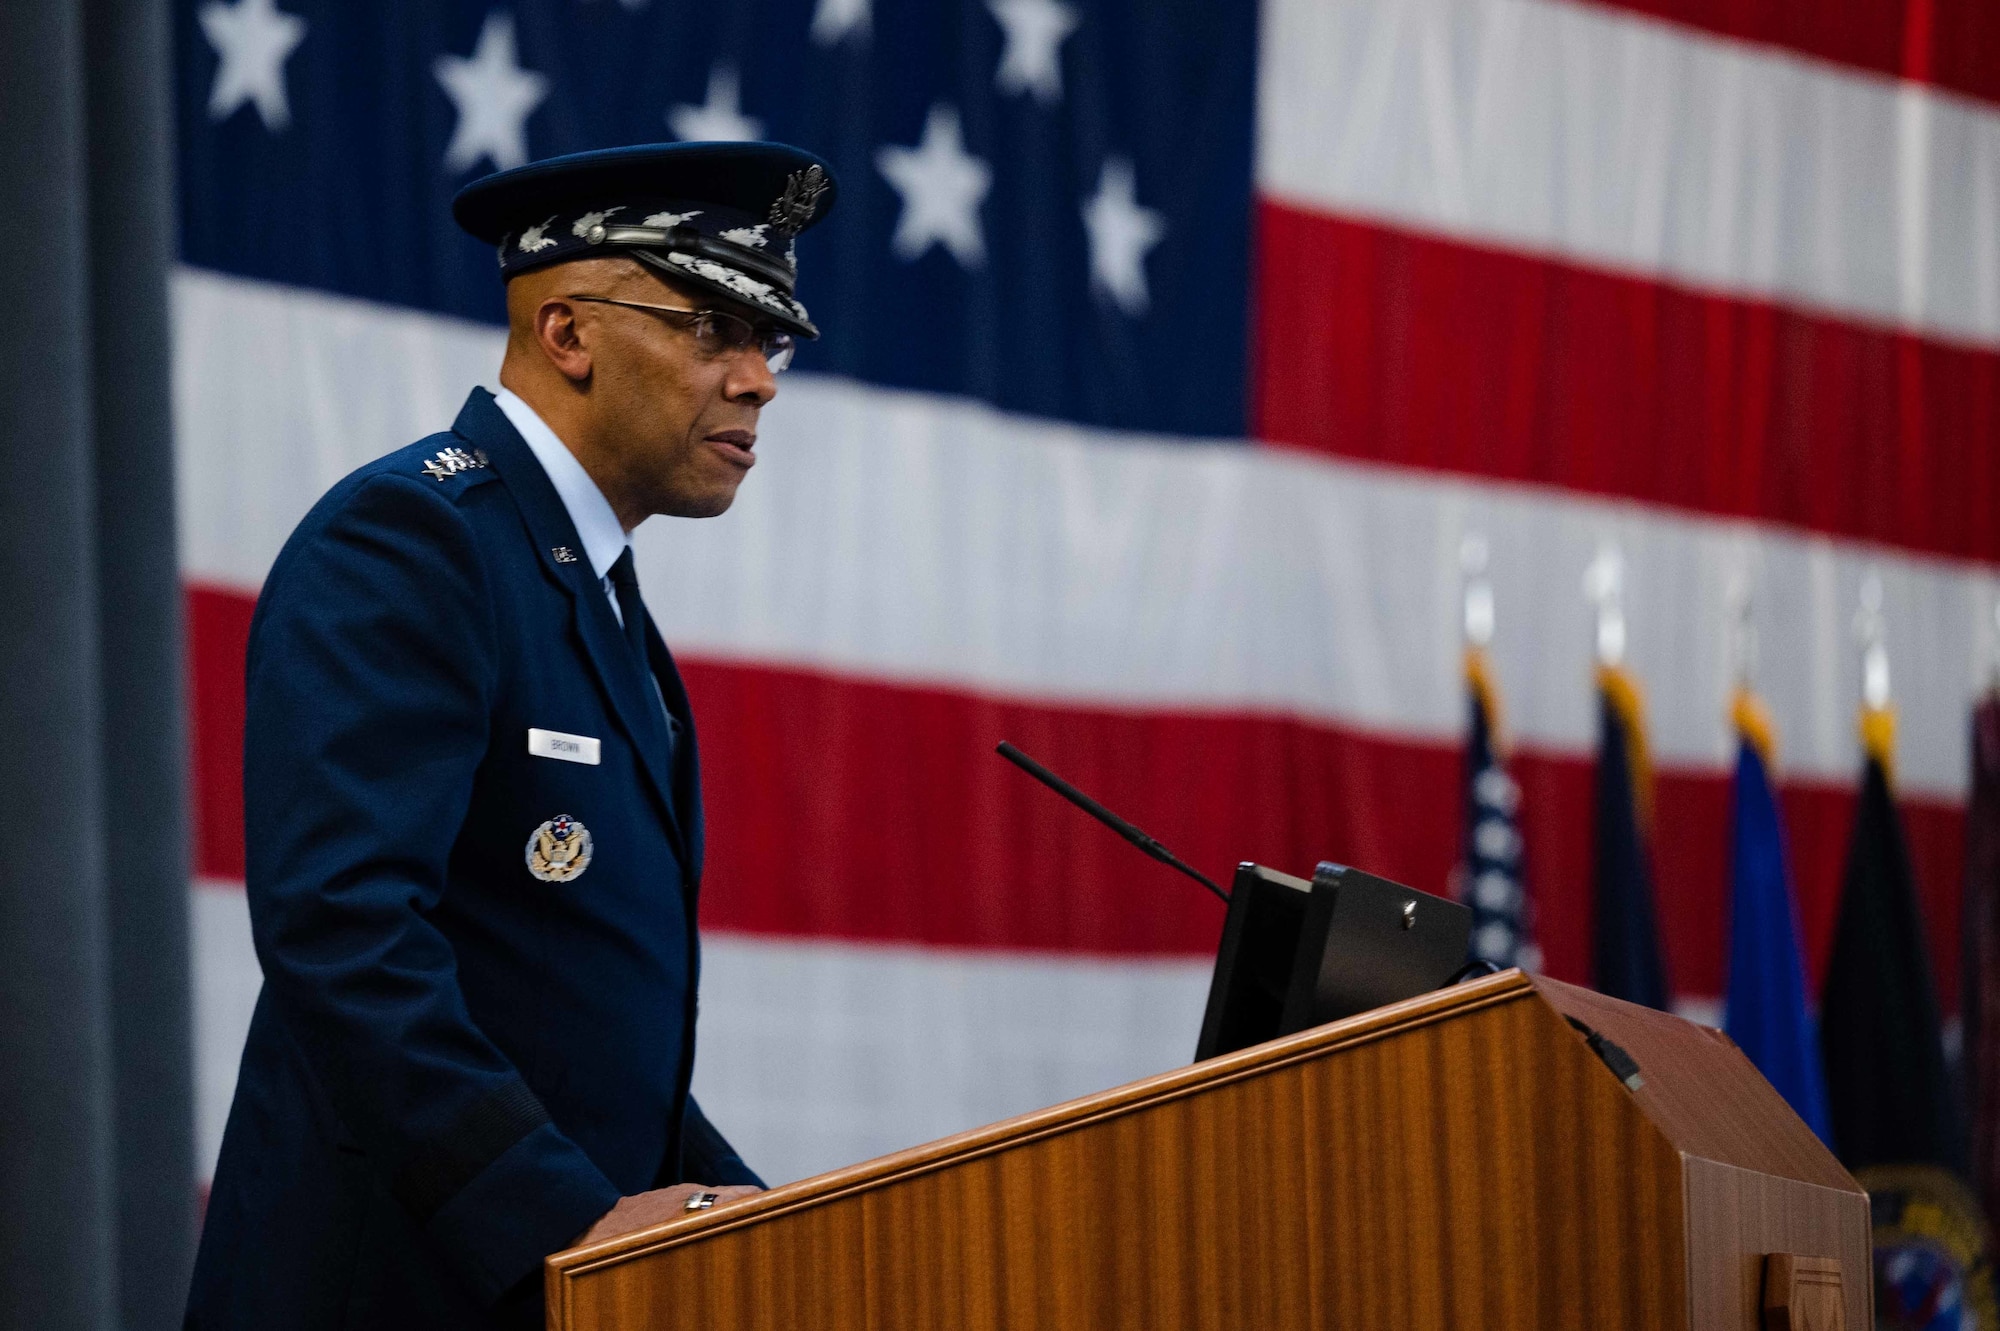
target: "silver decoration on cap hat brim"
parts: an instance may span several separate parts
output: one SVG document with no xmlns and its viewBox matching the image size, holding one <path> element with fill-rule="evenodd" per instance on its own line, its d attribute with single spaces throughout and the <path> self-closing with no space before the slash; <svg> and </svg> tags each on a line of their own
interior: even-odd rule
<svg viewBox="0 0 2000 1331">
<path fill-rule="evenodd" d="M 716 236 L 707 235 L 687 226 L 660 228 L 618 225 L 602 227 L 602 236 L 591 243 L 687 252 L 743 270 L 787 293 L 792 290 L 796 277 L 794 269 L 782 259 L 768 253 Z"/>
</svg>

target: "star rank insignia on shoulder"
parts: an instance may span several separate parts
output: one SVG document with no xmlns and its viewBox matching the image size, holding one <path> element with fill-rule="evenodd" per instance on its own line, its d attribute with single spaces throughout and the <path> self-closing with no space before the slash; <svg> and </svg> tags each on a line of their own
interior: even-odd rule
<svg viewBox="0 0 2000 1331">
<path fill-rule="evenodd" d="M 444 448 L 433 458 L 424 463 L 423 473 L 441 482 L 464 472 L 486 468 L 489 464 L 487 456 L 482 449 L 467 450 L 453 446 Z"/>
</svg>

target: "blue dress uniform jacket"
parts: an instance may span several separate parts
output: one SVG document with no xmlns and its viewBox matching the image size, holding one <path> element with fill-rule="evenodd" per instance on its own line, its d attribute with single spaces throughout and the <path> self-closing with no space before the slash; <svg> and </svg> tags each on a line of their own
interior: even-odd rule
<svg viewBox="0 0 2000 1331">
<path fill-rule="evenodd" d="M 260 596 L 250 640 L 245 764 L 248 900 L 264 977 L 209 1202 L 187 1323 L 202 1328 L 466 1327 L 541 1322 L 539 1268 L 625 1195 L 680 1181 L 757 1183 L 688 1095 L 695 1031 L 702 823 L 694 729 L 677 671 L 649 617 L 645 627 L 659 693 L 643 675 L 553 485 L 490 394 L 476 389 L 452 428 L 354 472 L 320 501 L 286 544 Z M 527 867 L 530 836 L 560 814 L 582 823 L 592 838 L 589 867 L 567 882 L 540 881 Z M 529 727 L 599 739 L 597 765 L 530 755 Z M 661 699 L 680 724 L 671 738 Z"/>
</svg>

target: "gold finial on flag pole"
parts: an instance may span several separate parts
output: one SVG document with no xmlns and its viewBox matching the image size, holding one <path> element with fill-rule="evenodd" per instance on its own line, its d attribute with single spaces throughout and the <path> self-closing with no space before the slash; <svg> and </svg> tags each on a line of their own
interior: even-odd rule
<svg viewBox="0 0 2000 1331">
<path fill-rule="evenodd" d="M 1483 534 L 1469 531 L 1461 540 L 1460 559 L 1463 582 L 1463 632 L 1466 643 L 1473 648 L 1483 649 L 1491 643 L 1495 627 L 1495 604 L 1491 582 L 1488 574 L 1489 546 Z"/>
<path fill-rule="evenodd" d="M 1853 625 L 1862 649 L 1862 703 L 1860 715 L 1860 732 L 1865 752 L 1881 762 L 1886 775 L 1894 776 L 1895 713 L 1891 703 L 1889 660 L 1886 648 L 1883 583 L 1879 571 L 1871 568 L 1864 574 L 1859 591 L 1859 607 Z"/>
<path fill-rule="evenodd" d="M 1624 611 L 1625 563 L 1618 545 L 1608 541 L 1602 544 L 1584 576 L 1584 593 L 1596 610 L 1595 648 L 1598 684 L 1604 704 L 1623 721 L 1626 753 L 1640 826 L 1650 828 L 1652 812 L 1652 781 L 1643 692 L 1636 677 L 1624 666 L 1627 644 L 1627 624 Z"/>
<path fill-rule="evenodd" d="M 1883 586 L 1879 572 L 1871 569 L 1864 575 L 1859 592 L 1860 606 L 1855 618 L 1855 631 L 1862 647 L 1862 704 L 1873 711 L 1888 708 L 1890 701 L 1889 663 L 1884 639 Z"/>
<path fill-rule="evenodd" d="M 1754 619 L 1754 590 L 1748 570 L 1738 569 L 1730 578 L 1727 595 L 1731 618 L 1730 659 L 1733 684 L 1738 691 L 1747 692 L 1753 690 L 1758 663 L 1758 641 Z"/>
<path fill-rule="evenodd" d="M 1991 637 L 1989 643 L 1990 668 L 1989 689 L 1995 693 L 2000 693 L 2000 591 L 1997 591 L 1993 599 L 1992 612 Z"/>
<path fill-rule="evenodd" d="M 1627 641 L 1627 627 L 1623 608 L 1624 564 L 1621 552 L 1615 544 L 1607 542 L 1600 547 L 1584 576 L 1584 593 L 1596 611 L 1596 657 L 1600 665 L 1613 668 L 1623 665 Z"/>
<path fill-rule="evenodd" d="M 1469 531 L 1461 540 L 1460 559 L 1463 578 L 1462 623 L 1466 682 L 1485 710 L 1490 740 L 1495 752 L 1505 752 L 1509 746 L 1503 712 L 1488 651 L 1495 629 L 1495 602 L 1488 572 L 1489 546 L 1483 534 Z"/>
<path fill-rule="evenodd" d="M 1775 765 L 1776 728 L 1767 707 L 1754 688 L 1758 659 L 1758 642 L 1753 614 L 1754 592 L 1749 571 L 1739 568 L 1730 578 L 1727 594 L 1731 615 L 1730 653 L 1733 684 L 1730 718 L 1739 736 L 1755 748 L 1768 768 Z"/>
</svg>

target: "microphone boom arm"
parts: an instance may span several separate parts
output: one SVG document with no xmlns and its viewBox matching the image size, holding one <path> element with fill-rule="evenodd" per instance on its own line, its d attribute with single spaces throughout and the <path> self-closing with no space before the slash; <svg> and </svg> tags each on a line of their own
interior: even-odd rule
<svg viewBox="0 0 2000 1331">
<path fill-rule="evenodd" d="M 1210 879 L 1177 857 L 1156 839 L 1102 805 L 1026 754 L 1010 742 L 1002 741 L 997 747 L 997 753 L 1108 827 L 1143 853 L 1193 879 L 1227 905 L 1231 895 Z"/>
</svg>

